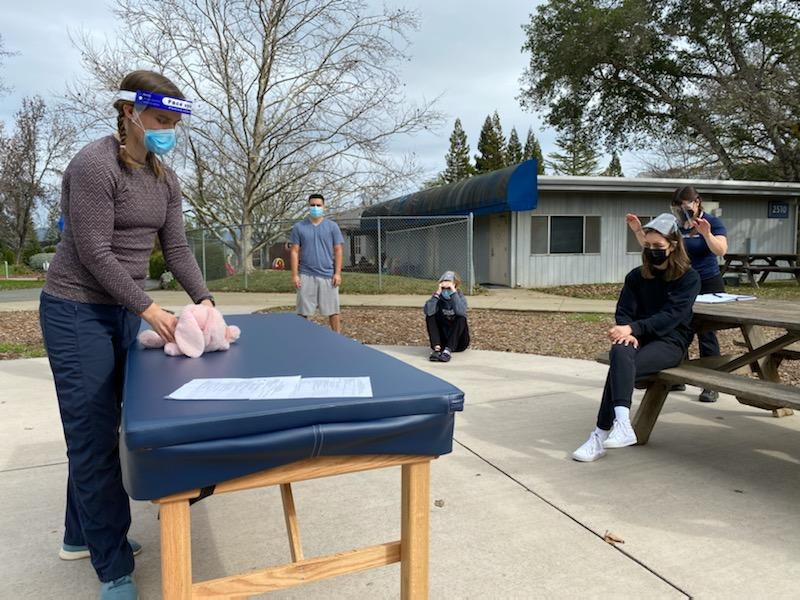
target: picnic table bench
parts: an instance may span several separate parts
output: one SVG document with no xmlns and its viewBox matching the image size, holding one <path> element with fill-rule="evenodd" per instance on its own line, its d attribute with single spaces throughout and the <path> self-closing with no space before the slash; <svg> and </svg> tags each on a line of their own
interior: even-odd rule
<svg viewBox="0 0 800 600">
<path fill-rule="evenodd" d="M 780 253 L 730 253 L 725 255 L 725 263 L 719 267 L 723 276 L 727 273 L 744 273 L 755 288 L 766 281 L 767 277 L 772 273 L 781 273 L 792 274 L 800 284 L 800 265 L 798 259 L 798 254 Z M 760 275 L 757 281 L 755 275 Z"/>
<path fill-rule="evenodd" d="M 676 367 L 667 369 L 637 382 L 637 387 L 646 389 L 643 400 L 631 421 L 640 446 L 647 443 L 672 385 L 686 384 L 734 395 L 740 403 L 772 411 L 774 416 L 789 416 L 796 409 L 800 410 L 800 388 L 780 382 L 778 366 L 782 360 L 800 358 L 800 307 L 793 303 L 767 300 L 715 304 L 694 304 L 694 326 L 701 331 L 739 328 L 743 335 L 742 352 L 738 354 L 689 360 Z M 769 341 L 764 327 L 783 329 L 786 333 Z M 598 361 L 608 364 L 608 353 L 598 357 Z M 760 378 L 755 378 L 740 374 L 750 370 Z"/>
</svg>

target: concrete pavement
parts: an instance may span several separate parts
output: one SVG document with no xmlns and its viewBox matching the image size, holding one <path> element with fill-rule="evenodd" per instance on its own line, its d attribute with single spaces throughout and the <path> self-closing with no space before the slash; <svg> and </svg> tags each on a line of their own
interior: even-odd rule
<svg viewBox="0 0 800 600">
<path fill-rule="evenodd" d="M 431 501 L 431 598 L 779 598 L 796 598 L 800 578 L 798 498 L 800 491 L 800 420 L 796 417 L 777 419 L 724 395 L 715 406 L 694 402 L 698 390 L 671 394 L 648 446 L 611 451 L 596 464 L 575 463 L 568 455 L 592 430 L 606 368 L 592 362 L 517 354 L 467 351 L 446 364 L 428 362 L 425 348 L 381 346 L 380 350 L 453 383 L 466 392 L 466 411 L 457 415 L 454 452 L 433 462 Z M 59 562 L 66 463 L 58 413 L 46 358 L 0 362 L 0 585 L 0 599 L 95 598 L 98 586 L 88 561 Z M 399 470 L 389 470 L 296 484 L 295 493 L 306 557 L 396 539 L 399 535 Z M 275 488 L 211 497 L 192 507 L 195 577 L 202 579 L 289 560 L 280 497 Z M 399 569 L 396 565 L 273 594 L 270 598 L 349 599 L 398 598 Z M 159 598 L 159 530 L 154 506 L 134 501 L 132 535 L 146 546 L 137 560 L 136 576 L 144 600 Z M 616 548 L 601 540 L 607 529 L 626 541 Z"/>
<path fill-rule="evenodd" d="M 589 312 L 614 313 L 615 301 L 570 298 L 522 289 L 492 289 L 483 294 L 468 297 L 469 307 L 487 309 L 556 312 Z M 217 304 L 224 313 L 233 314 L 249 312 L 260 309 L 295 305 L 295 293 L 274 293 L 220 292 L 215 294 Z M 341 294 L 340 299 L 343 306 L 421 307 L 429 296 L 422 295 L 369 295 Z M 25 290 L 0 291 L 0 311 L 37 310 L 40 289 L 27 289 Z M 188 298 L 184 292 L 155 290 L 149 293 L 153 300 L 166 308 L 177 310 L 189 302 Z"/>
</svg>

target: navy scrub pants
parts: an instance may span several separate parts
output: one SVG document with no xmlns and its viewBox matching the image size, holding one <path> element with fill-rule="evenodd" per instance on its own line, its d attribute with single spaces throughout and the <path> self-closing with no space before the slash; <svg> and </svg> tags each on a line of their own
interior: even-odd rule
<svg viewBox="0 0 800 600">
<path fill-rule="evenodd" d="M 67 449 L 68 475 L 64 544 L 88 546 L 92 563 L 101 581 L 107 582 L 131 573 L 135 567 L 132 550 L 127 540 L 127 533 L 131 522 L 129 500 L 122 484 L 118 447 L 124 367 L 128 347 L 134 341 L 140 325 L 140 318 L 121 306 L 81 303 L 58 298 L 43 292 L 40 301 L 40 323 L 55 383 Z"/>
<path fill-rule="evenodd" d="M 717 336 L 715 331 L 710 331 L 703 333 L 697 333 L 699 352 L 700 357 L 720 356 L 720 348 Z M 721 274 L 719 274 L 713 277 L 701 280 L 701 285 L 700 294 L 725 292 L 725 287 Z"/>
<path fill-rule="evenodd" d="M 635 381 L 664 369 L 676 366 L 681 362 L 686 349 L 678 344 L 662 340 L 655 340 L 636 348 L 632 345 L 613 344 L 610 353 L 610 364 L 597 421 L 597 428 L 604 430 L 611 430 L 615 416 L 614 406 L 623 406 L 630 408 Z"/>
</svg>

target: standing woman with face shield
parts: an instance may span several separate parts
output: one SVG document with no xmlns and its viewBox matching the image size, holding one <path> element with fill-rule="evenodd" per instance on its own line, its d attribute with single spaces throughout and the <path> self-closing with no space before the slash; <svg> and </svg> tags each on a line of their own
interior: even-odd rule
<svg viewBox="0 0 800 600">
<path fill-rule="evenodd" d="M 692 266 L 699 274 L 701 281 L 701 294 L 725 292 L 724 284 L 719 266 L 718 257 L 724 256 L 728 249 L 727 232 L 722 220 L 715 216 L 704 212 L 701 197 L 694 187 L 686 186 L 675 190 L 671 204 L 671 211 L 678 221 L 684 244 Z M 720 356 L 720 348 L 715 331 L 697 333 L 700 357 Z M 629 214 L 625 218 L 640 243 L 644 246 L 644 235 L 641 224 L 636 216 Z M 718 392 L 713 390 L 703 390 L 699 397 L 700 402 L 715 402 L 718 398 Z"/>
<path fill-rule="evenodd" d="M 167 265 L 195 303 L 214 304 L 186 240 L 182 216 L 181 194 L 176 174 L 159 159 L 175 146 L 175 126 L 191 111 L 191 105 L 172 82 L 156 72 L 136 71 L 123 78 L 114 106 L 117 112 L 117 132 L 85 145 L 72 160 L 63 175 L 61 205 L 65 227 L 41 295 L 40 322 L 56 388 L 67 448 L 68 472 L 65 531 L 60 557 L 67 560 L 89 557 L 101 582 L 100 599 L 136 599 L 138 593 L 131 576 L 140 546 L 126 537 L 130 524 L 129 499 L 122 485 L 118 448 L 122 385 L 127 351 L 143 319 L 163 338 L 172 342 L 177 318 L 159 307 L 143 290 L 153 244 L 158 234 Z"/>
</svg>

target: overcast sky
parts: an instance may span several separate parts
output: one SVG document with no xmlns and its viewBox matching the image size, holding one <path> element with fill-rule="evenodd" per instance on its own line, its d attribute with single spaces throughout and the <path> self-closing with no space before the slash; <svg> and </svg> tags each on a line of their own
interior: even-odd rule
<svg viewBox="0 0 800 600">
<path fill-rule="evenodd" d="M 418 162 L 430 176 L 443 169 L 454 119 L 460 117 L 466 131 L 472 154 L 476 153 L 477 138 L 485 117 L 496 109 L 499 113 L 505 136 L 515 125 L 522 141 L 530 125 L 541 142 L 545 155 L 556 150 L 554 144 L 555 132 L 542 128 L 542 116 L 522 110 L 516 97 L 519 93 L 519 79 L 526 64 L 526 56 L 519 51 L 523 43 L 522 26 L 540 2 L 519 0 L 414 0 L 406 2 L 386 0 L 388 6 L 403 6 L 416 10 L 420 17 L 420 30 L 412 34 L 411 61 L 405 64 L 403 74 L 409 99 L 431 99 L 441 95 L 439 109 L 448 116 L 440 131 L 397 139 L 393 146 L 394 153 L 414 152 Z M 0 118 L 9 126 L 22 98 L 35 93 L 52 100 L 81 69 L 79 53 L 72 47 L 68 32 L 84 28 L 98 37 L 113 36 L 116 24 L 109 8 L 97 0 L 30 0 L 4 3 L 0 29 L 6 48 L 20 54 L 6 59 L 0 73 L 12 92 L 0 99 Z M 623 169 L 628 176 L 637 174 L 638 162 L 632 155 L 622 155 Z M 600 163 L 603 168 L 609 163 L 606 155 Z M 378 8 L 382 1 L 368 0 Z"/>
</svg>

